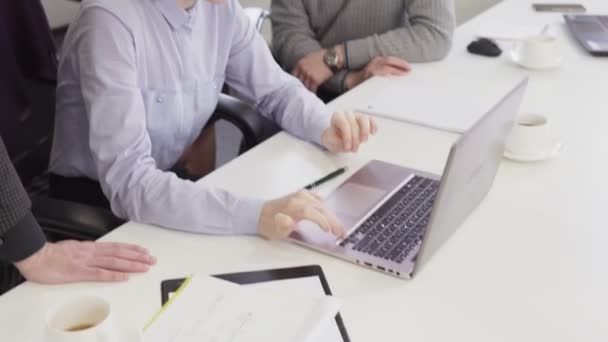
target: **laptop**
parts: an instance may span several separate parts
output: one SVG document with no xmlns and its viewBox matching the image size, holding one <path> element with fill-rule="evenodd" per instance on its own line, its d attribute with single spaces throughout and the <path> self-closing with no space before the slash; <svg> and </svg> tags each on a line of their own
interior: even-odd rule
<svg viewBox="0 0 608 342">
<path fill-rule="evenodd" d="M 290 235 L 289 240 L 300 245 L 353 262 L 360 265 L 402 278 L 411 278 L 420 265 L 424 264 L 447 240 L 483 199 L 491 187 L 503 154 L 507 137 L 510 132 L 529 80 L 525 79 L 517 83 L 511 90 L 452 145 L 442 176 L 373 159 L 356 172 L 330 194 L 326 201 L 328 208 L 334 212 L 347 229 L 347 238 L 337 240 L 334 236 L 324 232 L 314 223 L 307 221 L 301 222 L 297 230 Z"/>
<path fill-rule="evenodd" d="M 608 56 L 608 15 L 564 15 L 567 25 L 574 36 L 583 47 L 590 53 L 597 56 Z"/>
</svg>

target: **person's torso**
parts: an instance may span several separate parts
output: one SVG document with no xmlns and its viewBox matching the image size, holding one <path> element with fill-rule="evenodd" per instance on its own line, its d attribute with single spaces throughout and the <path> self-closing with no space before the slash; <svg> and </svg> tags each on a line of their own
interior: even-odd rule
<svg viewBox="0 0 608 342">
<path fill-rule="evenodd" d="M 380 34 L 408 24 L 405 0 L 303 0 L 314 33 L 324 47 L 331 46 L 342 42 L 361 38 L 376 34 Z"/>
<path fill-rule="evenodd" d="M 172 0 L 84 0 L 83 11 L 95 7 L 106 9 L 120 18 L 132 35 L 135 50 L 138 84 L 145 109 L 147 129 L 152 148 L 151 154 L 160 169 L 167 170 L 174 164 L 184 150 L 198 135 L 214 111 L 224 80 L 224 72 L 228 62 L 233 21 L 227 4 L 220 6 L 199 0 L 189 13 L 188 20 L 184 21 L 180 14 L 167 8 Z M 79 35 L 79 29 L 77 21 L 66 37 L 59 73 L 56 136 L 51 170 L 67 176 L 85 176 L 96 179 L 96 172 L 88 144 L 88 124 L 85 106 L 80 89 L 80 76 L 75 49 Z"/>
</svg>

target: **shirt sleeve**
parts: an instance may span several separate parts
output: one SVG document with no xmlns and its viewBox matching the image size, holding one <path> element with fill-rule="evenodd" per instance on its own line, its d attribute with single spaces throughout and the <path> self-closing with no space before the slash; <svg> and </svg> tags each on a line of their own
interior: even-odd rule
<svg viewBox="0 0 608 342">
<path fill-rule="evenodd" d="M 271 6 L 272 36 L 273 34 L 272 44 L 274 53 L 280 64 L 284 67 L 286 71 L 291 72 L 300 59 L 312 52 L 323 49 L 321 45 L 317 40 L 315 35 L 310 25 L 308 15 L 304 6 L 304 1 L 300 0 L 273 0 Z"/>
<path fill-rule="evenodd" d="M 47 241 L 40 227 L 34 218 L 31 212 L 31 202 L 11 162 L 1 137 L 0 138 L 0 258 L 7 259 L 12 262 L 20 261 L 30 256 L 42 248 Z"/>
<path fill-rule="evenodd" d="M 89 145 L 103 191 L 110 201 L 113 212 L 120 217 L 140 222 L 189 232 L 215 234 L 254 234 L 257 230 L 257 224 L 262 204 L 262 200 L 241 198 L 221 189 L 204 187 L 179 178 L 173 172 L 165 172 L 157 168 L 155 161 L 151 155 L 151 143 L 146 124 L 146 114 L 141 90 L 138 86 L 138 80 L 134 41 L 129 32 L 116 17 L 100 8 L 93 8 L 82 13 L 76 45 L 82 93 L 89 122 Z"/>
<path fill-rule="evenodd" d="M 371 59 L 377 56 L 393 56 L 402 58 L 410 62 L 426 62 L 438 60 L 444 58 L 450 50 L 452 37 L 455 27 L 455 14 L 452 0 L 403 0 L 407 10 L 404 14 L 404 26 L 379 34 L 375 34 L 367 37 L 346 42 L 347 58 L 347 63 L 350 69 L 359 69 L 365 67 Z"/>
<path fill-rule="evenodd" d="M 257 109 L 265 116 L 273 120 L 290 133 L 300 138 L 320 144 L 323 131 L 330 126 L 331 112 L 322 101 L 304 87 L 300 81 L 283 71 L 275 61 L 263 38 L 259 35 L 243 11 L 238 1 L 233 0 L 232 5 L 235 12 L 236 20 L 226 75 L 228 85 L 247 100 L 256 104 Z"/>
</svg>

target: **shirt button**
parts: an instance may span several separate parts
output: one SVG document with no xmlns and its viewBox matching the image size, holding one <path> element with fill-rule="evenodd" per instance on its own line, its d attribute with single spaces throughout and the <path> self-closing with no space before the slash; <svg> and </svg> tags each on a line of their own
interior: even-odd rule
<svg viewBox="0 0 608 342">
<path fill-rule="evenodd" d="M 158 95 L 156 98 L 156 102 L 158 103 L 162 103 L 164 101 L 164 97 L 162 95 Z"/>
</svg>

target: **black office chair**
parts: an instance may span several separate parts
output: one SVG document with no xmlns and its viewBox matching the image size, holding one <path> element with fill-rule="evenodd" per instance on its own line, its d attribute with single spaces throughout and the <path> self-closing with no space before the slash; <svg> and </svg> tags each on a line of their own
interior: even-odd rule
<svg viewBox="0 0 608 342">
<path fill-rule="evenodd" d="M 21 70 L 10 70 L 15 82 L 8 91 L 9 96 L 0 96 L 0 131 L 12 161 L 23 183 L 32 199 L 34 215 L 41 225 L 50 241 L 56 241 L 66 239 L 90 240 L 99 238 L 124 222 L 106 209 L 69 201 L 59 200 L 49 196 L 48 167 L 54 124 L 56 77 L 56 58 L 51 33 L 42 7 L 37 0 L 32 0 L 22 7 L 27 9 L 22 13 L 15 13 L 15 27 L 5 30 L 14 36 L 23 30 L 25 23 L 36 26 L 24 51 L 14 51 L 26 56 L 33 51 L 42 51 L 50 56 L 50 63 L 45 64 L 44 72 L 35 72 L 41 67 L 32 65 L 24 65 L 22 58 L 18 63 Z M 236 126 L 244 134 L 239 153 L 245 152 L 279 130 L 276 125 L 263 117 L 250 105 L 227 95 L 221 95 L 214 118 L 226 120 Z M 0 40 L 0 51 L 14 52 L 12 43 L 21 37 Z"/>
</svg>

